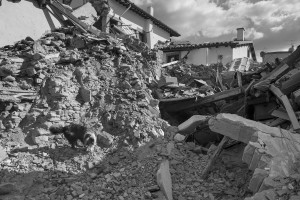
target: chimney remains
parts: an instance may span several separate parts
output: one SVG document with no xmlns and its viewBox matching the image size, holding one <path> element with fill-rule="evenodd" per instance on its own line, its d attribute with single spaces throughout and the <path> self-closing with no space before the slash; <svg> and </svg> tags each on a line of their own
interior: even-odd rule
<svg viewBox="0 0 300 200">
<path fill-rule="evenodd" d="M 148 6 L 150 7 L 147 7 L 147 12 L 152 16 L 154 16 L 154 10 L 152 6 Z"/>
<path fill-rule="evenodd" d="M 243 28 L 237 28 L 237 39 L 235 40 L 240 41 L 244 41 L 245 40 L 245 36 L 244 35 L 245 29 Z"/>
</svg>

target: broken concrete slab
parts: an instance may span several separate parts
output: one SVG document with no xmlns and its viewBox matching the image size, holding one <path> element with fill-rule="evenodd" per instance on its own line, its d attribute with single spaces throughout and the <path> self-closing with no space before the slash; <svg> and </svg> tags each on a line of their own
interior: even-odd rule
<svg viewBox="0 0 300 200">
<path fill-rule="evenodd" d="M 272 177 L 288 177 L 294 173 L 295 165 L 295 161 L 300 151 L 300 134 L 294 134 L 286 130 L 265 125 L 251 120 L 245 119 L 239 116 L 230 114 L 220 114 L 209 120 L 209 125 L 210 129 L 223 135 L 231 137 L 231 138 L 248 144 L 244 150 L 243 161 L 249 165 L 249 169 L 253 170 L 262 169 L 269 169 L 267 178 L 264 178 L 259 191 L 261 191 L 273 188 L 272 184 L 269 183 Z M 249 187 L 253 190 L 258 190 L 253 182 Z M 257 182 L 255 174 L 252 181 Z"/>
<path fill-rule="evenodd" d="M 202 124 L 204 124 L 208 122 L 209 116 L 201 115 L 195 115 L 189 118 L 189 119 L 182 123 L 178 126 L 178 132 L 185 135 L 193 132 L 196 128 L 198 126 Z"/>
<path fill-rule="evenodd" d="M 249 187 L 248 185 L 249 190 L 250 190 L 254 193 L 258 192 L 261 185 L 264 180 L 269 174 L 266 170 L 261 169 L 257 168 L 258 169 L 255 169 L 254 173 L 249 183 Z"/>
<path fill-rule="evenodd" d="M 169 162 L 170 161 L 166 160 L 161 163 L 158 171 L 157 172 L 157 182 L 160 188 L 163 192 L 167 200 L 173 200 L 172 191 L 172 183 L 170 171 L 169 166 Z"/>
<path fill-rule="evenodd" d="M 209 126 L 212 131 L 216 132 L 229 137 L 235 140 L 241 141 L 242 142 L 247 143 L 250 141 L 257 141 L 258 139 L 258 132 L 269 135 L 271 137 L 289 137 L 291 133 L 290 132 L 286 130 L 268 126 L 259 122 L 253 121 L 234 114 L 220 113 L 222 114 L 219 114 L 215 117 L 209 119 Z"/>
</svg>

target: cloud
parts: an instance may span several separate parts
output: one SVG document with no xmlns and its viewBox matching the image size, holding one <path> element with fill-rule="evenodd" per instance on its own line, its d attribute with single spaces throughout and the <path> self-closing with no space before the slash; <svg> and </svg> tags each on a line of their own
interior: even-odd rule
<svg viewBox="0 0 300 200">
<path fill-rule="evenodd" d="M 250 40 L 254 40 L 258 39 L 263 38 L 264 34 L 264 33 L 256 31 L 254 28 L 249 28 L 251 29 L 247 29 L 245 32 L 245 37 Z"/>
<path fill-rule="evenodd" d="M 300 0 L 184 0 L 170 0 L 166 1 L 158 0 L 134 0 L 132 1 L 144 9 L 151 4 L 154 8 L 154 16 L 162 21 L 180 33 L 182 37 L 173 39 L 188 40 L 195 43 L 201 43 L 207 41 L 223 41 L 230 40 L 236 36 L 236 28 L 243 27 L 246 29 L 245 35 L 247 39 L 254 40 L 256 50 L 270 50 L 285 49 L 289 48 L 292 39 L 295 44 L 300 43 L 300 35 L 298 34 L 300 30 Z"/>
<path fill-rule="evenodd" d="M 281 25 L 279 26 L 273 27 L 272 26 L 271 31 L 276 32 L 277 32 L 283 29 L 283 26 Z"/>
</svg>

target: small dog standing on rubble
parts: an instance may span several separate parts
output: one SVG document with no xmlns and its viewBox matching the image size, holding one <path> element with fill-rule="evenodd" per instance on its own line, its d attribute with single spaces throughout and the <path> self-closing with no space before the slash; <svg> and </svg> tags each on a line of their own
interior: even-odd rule
<svg viewBox="0 0 300 200">
<path fill-rule="evenodd" d="M 77 144 L 77 140 L 80 140 L 87 148 L 88 151 L 89 149 L 92 153 L 94 150 L 94 148 L 96 144 L 96 137 L 94 133 L 89 131 L 87 127 L 83 125 L 72 123 L 72 124 L 65 126 L 60 125 L 56 126 L 54 125 L 49 128 L 49 129 L 52 134 L 59 134 L 63 133 L 65 137 L 74 149 Z"/>
</svg>

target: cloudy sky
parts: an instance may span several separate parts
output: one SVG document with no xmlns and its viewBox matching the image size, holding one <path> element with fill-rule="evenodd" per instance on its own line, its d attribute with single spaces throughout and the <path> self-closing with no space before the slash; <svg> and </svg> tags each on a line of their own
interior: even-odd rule
<svg viewBox="0 0 300 200">
<path fill-rule="evenodd" d="M 181 34 L 180 40 L 187 40 L 196 43 L 219 41 L 225 41 L 232 40 L 236 35 L 236 28 L 243 27 L 246 29 L 245 35 L 247 40 L 253 40 L 257 55 L 260 59 L 259 51 L 271 51 L 288 50 L 292 43 L 296 46 L 300 45 L 300 0 L 131 0 L 136 4 L 145 10 L 151 4 L 154 8 L 154 16 L 170 26 Z"/>
</svg>

